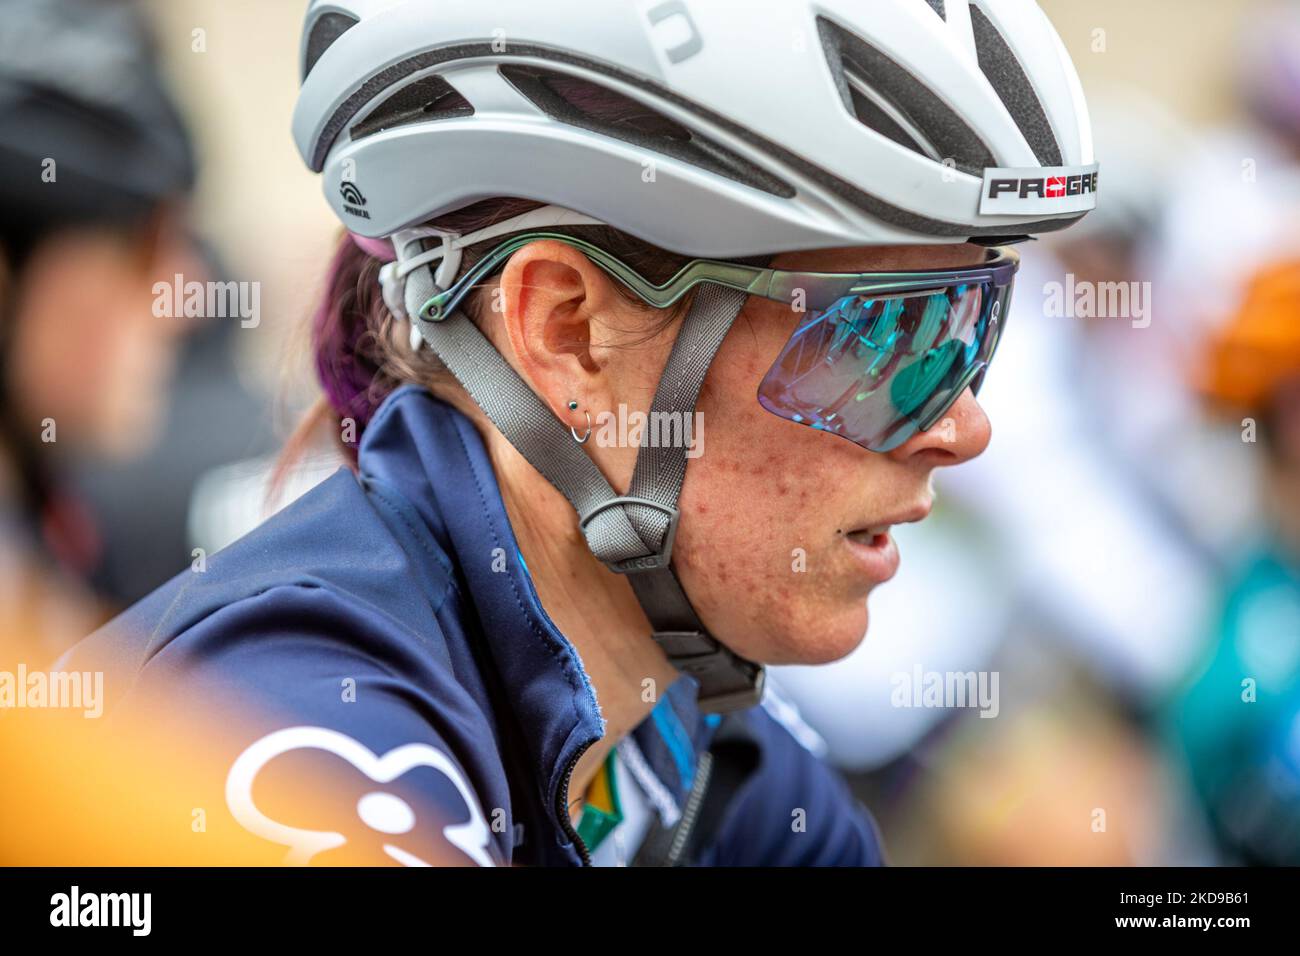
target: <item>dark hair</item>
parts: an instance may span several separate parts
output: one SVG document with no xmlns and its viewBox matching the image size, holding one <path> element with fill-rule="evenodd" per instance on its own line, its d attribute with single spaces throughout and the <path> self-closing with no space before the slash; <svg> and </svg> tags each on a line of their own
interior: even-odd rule
<svg viewBox="0 0 1300 956">
<path fill-rule="evenodd" d="M 312 432 L 326 423 L 332 424 L 335 438 L 350 461 L 355 462 L 356 444 L 375 410 L 396 387 L 411 382 L 433 387 L 460 387 L 429 349 L 411 350 L 405 322 L 397 322 L 384 304 L 377 275 L 383 262 L 360 247 L 346 232 L 342 237 L 328 273 L 323 296 L 311 320 L 311 337 L 316 371 L 324 393 L 290 439 L 285 458 L 292 458 L 306 443 Z M 665 282 L 690 259 L 667 251 L 608 226 L 560 226 L 548 230 L 584 239 L 616 256 L 652 282 Z M 467 234 L 544 205 L 530 200 L 502 198 L 483 201 L 432 221 L 431 225 Z M 676 319 L 689 304 L 689 296 L 644 329 L 635 330 L 641 342 L 655 336 Z M 463 274 L 506 238 L 499 237 L 465 248 L 459 274 Z M 475 292 L 460 307 L 474 321 L 481 322 L 481 293 Z M 643 304 L 631 291 L 616 283 L 630 303 Z M 345 442 L 343 424 L 349 419 L 356 425 Z"/>
</svg>

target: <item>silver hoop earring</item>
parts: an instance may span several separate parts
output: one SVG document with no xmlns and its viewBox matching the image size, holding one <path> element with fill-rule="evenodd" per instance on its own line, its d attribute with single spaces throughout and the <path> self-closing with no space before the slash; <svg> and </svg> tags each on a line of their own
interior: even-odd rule
<svg viewBox="0 0 1300 956">
<path fill-rule="evenodd" d="M 574 427 L 570 427 L 571 434 L 575 442 L 579 444 L 584 444 L 589 439 L 591 431 L 591 419 L 589 413 L 584 410 L 584 415 L 586 419 L 586 430 L 580 438 Z M 570 410 L 576 410 L 579 404 L 575 401 L 571 401 L 567 404 Z"/>
</svg>

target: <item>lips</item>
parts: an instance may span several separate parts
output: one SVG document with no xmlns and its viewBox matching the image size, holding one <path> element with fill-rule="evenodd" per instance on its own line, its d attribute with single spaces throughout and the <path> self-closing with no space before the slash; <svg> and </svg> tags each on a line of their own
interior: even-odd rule
<svg viewBox="0 0 1300 956">
<path fill-rule="evenodd" d="M 930 512 L 932 505 L 931 499 L 926 499 L 915 506 L 892 517 L 855 527 L 846 533 L 848 537 L 862 540 L 889 533 L 890 529 L 895 525 L 918 522 L 924 519 Z"/>
<path fill-rule="evenodd" d="M 890 528 L 889 524 L 876 527 L 852 531 L 845 534 L 848 538 L 856 543 L 866 546 L 872 546 L 878 543 L 880 539 L 889 535 Z"/>
<path fill-rule="evenodd" d="M 876 533 L 867 538 L 865 532 L 852 532 L 845 536 L 845 544 L 867 579 L 874 584 L 880 584 L 892 578 L 898 569 L 899 557 L 897 547 L 889 533 Z"/>
<path fill-rule="evenodd" d="M 893 526 L 922 520 L 930 512 L 931 504 L 929 500 L 891 518 L 855 528 L 845 533 L 845 541 L 854 557 L 869 579 L 876 583 L 882 583 L 893 577 L 899 565 L 898 549 L 890 533 Z"/>
</svg>

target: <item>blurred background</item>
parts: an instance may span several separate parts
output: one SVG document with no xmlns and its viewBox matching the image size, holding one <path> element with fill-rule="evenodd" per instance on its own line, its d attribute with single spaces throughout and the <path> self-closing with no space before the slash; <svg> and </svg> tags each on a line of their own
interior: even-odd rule
<svg viewBox="0 0 1300 956">
<path fill-rule="evenodd" d="M 1300 201 L 1300 1 L 1041 0 L 1079 69 L 1092 113 L 1103 184 L 1101 206 L 1076 228 L 1021 247 L 1024 263 L 997 367 L 981 396 L 995 429 L 987 455 L 937 479 L 938 507 L 929 522 L 897 529 L 903 570 L 871 599 L 871 633 L 854 655 L 826 668 L 777 668 L 772 681 L 820 734 L 827 754 L 879 818 L 893 863 L 990 864 L 1300 863 Z M 155 0 L 138 4 L 139 24 L 106 2 L 103 17 L 66 16 L 59 50 L 30 41 L 63 4 L 1 0 L 0 75 L 36 76 L 61 54 L 80 64 L 92 106 L 23 99 L 7 85 L 0 92 L 0 180 L 6 212 L 0 244 L 0 662 L 43 666 L 112 614 L 243 533 L 338 465 L 324 439 L 273 489 L 276 454 L 316 394 L 305 325 L 340 230 L 289 138 L 304 0 Z M 31 182 L 45 122 L 85 137 L 40 186 Z M 126 102 L 141 118 L 137 144 L 107 143 L 98 112 Z M 184 308 L 186 281 L 227 283 L 230 308 Z M 988 692 L 977 707 L 926 692 L 966 681 Z"/>
</svg>

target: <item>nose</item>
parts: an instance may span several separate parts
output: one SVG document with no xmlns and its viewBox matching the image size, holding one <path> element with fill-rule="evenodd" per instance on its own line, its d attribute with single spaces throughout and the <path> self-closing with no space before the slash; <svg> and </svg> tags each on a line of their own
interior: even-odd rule
<svg viewBox="0 0 1300 956">
<path fill-rule="evenodd" d="M 901 445 L 885 454 L 899 463 L 923 464 L 929 467 L 941 467 L 955 465 L 978 456 L 986 449 L 991 438 L 991 425 L 987 415 L 977 401 L 972 389 L 968 388 L 929 431 L 919 432 Z"/>
</svg>

